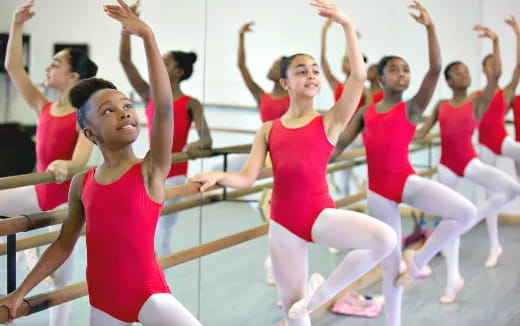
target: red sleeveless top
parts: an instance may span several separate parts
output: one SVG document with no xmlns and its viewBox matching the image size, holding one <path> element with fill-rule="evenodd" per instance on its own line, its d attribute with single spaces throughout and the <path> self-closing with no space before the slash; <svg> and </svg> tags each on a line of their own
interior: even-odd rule
<svg viewBox="0 0 520 326">
<path fill-rule="evenodd" d="M 290 98 L 288 95 L 280 98 L 274 98 L 268 93 L 264 93 L 261 99 L 259 106 L 259 111 L 260 117 L 263 122 L 271 121 L 279 118 L 286 113 L 289 107 L 290 103 Z"/>
<path fill-rule="evenodd" d="M 471 160 L 477 157 L 475 149 L 472 142 L 472 137 L 474 132 L 478 125 L 478 122 L 474 115 L 473 108 L 473 101 L 469 101 L 460 106 L 452 106 L 447 99 L 441 105 L 439 111 L 438 118 L 440 126 L 441 142 L 441 156 L 440 163 L 451 170 L 459 176 L 464 176 L 464 170 Z"/>
<path fill-rule="evenodd" d="M 45 172 L 49 164 L 56 160 L 71 160 L 77 142 L 78 136 L 76 112 L 71 113 L 64 116 L 52 116 L 50 112 L 52 103 L 48 103 L 42 109 L 39 116 L 36 134 L 36 172 Z M 38 203 L 41 210 L 44 211 L 51 210 L 62 204 L 67 203 L 68 199 L 68 193 L 71 181 L 69 180 L 59 184 L 55 183 L 39 184 L 35 185 Z"/>
<path fill-rule="evenodd" d="M 514 124 L 515 130 L 515 140 L 520 143 L 520 95 L 517 95 L 514 100 L 513 105 Z"/>
<path fill-rule="evenodd" d="M 504 97 L 503 90 L 499 89 L 492 98 L 488 108 L 482 117 L 479 126 L 479 143 L 485 146 L 498 155 L 501 155 L 502 150 L 501 149 L 503 141 L 508 135 L 505 124 L 505 117 L 507 110 L 507 104 Z M 481 95 L 479 91 L 478 95 Z"/>
<path fill-rule="evenodd" d="M 344 87 L 343 84 L 339 83 L 338 83 L 334 91 L 334 96 L 335 102 L 337 102 L 341 96 L 343 92 Z M 365 103 L 364 96 L 361 96 L 361 97 L 355 112 L 357 112 Z"/>
<path fill-rule="evenodd" d="M 174 128 L 173 138 L 172 153 L 182 152 L 187 143 L 189 132 L 192 122 L 192 118 L 189 113 L 188 108 L 188 104 L 190 97 L 186 95 L 184 95 L 173 102 L 173 130 Z M 188 166 L 188 162 L 180 162 L 172 164 L 168 177 L 171 177 L 181 175 L 187 175 Z M 153 126 L 153 121 L 154 107 L 151 97 L 145 111 L 148 124 L 149 139 L 151 140 L 151 134 Z"/>
<path fill-rule="evenodd" d="M 86 228 L 87 267 L 86 274 L 90 302 L 92 306 L 122 321 L 129 322 L 137 322 L 139 310 L 150 296 L 156 293 L 169 293 L 170 291 L 154 253 L 154 236 L 158 219 L 163 205 L 152 200 L 147 193 L 141 171 L 141 163 L 137 163 L 115 182 L 106 185 L 98 183 L 95 179 L 95 168 L 88 170 L 84 176 L 81 198 L 84 209 Z"/>
<path fill-rule="evenodd" d="M 416 126 L 409 122 L 406 113 L 406 102 L 400 102 L 394 106 L 391 110 L 385 113 L 380 113 L 376 111 L 376 104 L 371 104 L 367 109 L 364 116 L 364 124 L 363 139 L 365 144 L 368 173 L 369 189 L 374 192 L 386 198 L 398 203 L 402 201 L 402 195 L 407 178 L 415 172 L 409 160 L 409 147 L 415 132 Z"/>
<path fill-rule="evenodd" d="M 327 164 L 335 146 L 328 139 L 323 124 L 323 118 L 320 114 L 305 126 L 297 128 L 285 128 L 279 118 L 273 121 L 269 136 L 269 152 L 272 160 L 274 185 L 271 203 L 271 218 L 302 239 L 312 241 L 312 227 L 320 212 L 326 208 L 334 208 L 335 204 L 330 195 L 326 177 Z"/>
<path fill-rule="evenodd" d="M 383 100 L 384 96 L 384 92 L 382 89 L 377 92 L 372 94 L 372 102 L 377 104 L 378 103 Z"/>
</svg>

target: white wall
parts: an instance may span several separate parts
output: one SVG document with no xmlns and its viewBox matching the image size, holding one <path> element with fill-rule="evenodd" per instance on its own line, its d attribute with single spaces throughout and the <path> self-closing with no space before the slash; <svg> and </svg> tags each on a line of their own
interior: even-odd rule
<svg viewBox="0 0 520 326">
<path fill-rule="evenodd" d="M 254 19 L 256 23 L 255 32 L 246 36 L 247 61 L 253 76 L 263 88 L 270 89 L 273 85 L 264 78 L 272 62 L 280 55 L 306 51 L 318 59 L 321 27 L 324 21 L 304 0 L 208 0 L 208 21 L 204 20 L 206 0 L 180 1 L 143 0 L 143 17 L 154 28 L 162 51 L 173 49 L 193 50 L 200 54 L 193 77 L 183 85 L 184 91 L 208 102 L 241 105 L 254 105 L 253 99 L 245 87 L 236 66 L 238 30 L 243 23 Z M 89 42 L 92 57 L 99 65 L 99 76 L 112 80 L 125 92 L 131 91 L 118 61 L 119 26 L 102 12 L 101 7 L 107 0 L 71 1 L 47 0 L 36 2 L 35 9 L 37 14 L 26 26 L 25 31 L 31 35 L 31 78 L 36 82 L 43 81 L 43 71 L 50 60 L 54 42 Z M 443 66 L 454 59 L 460 59 L 467 63 L 474 77 L 475 88 L 480 85 L 480 59 L 485 48 L 471 30 L 472 24 L 482 22 L 496 27 L 502 39 L 504 76 L 513 63 L 512 43 L 515 35 L 501 22 L 506 13 L 513 11 L 520 13 L 518 1 L 508 0 L 467 0 L 425 0 L 424 4 L 429 10 L 436 23 L 443 56 Z M 410 2 L 403 0 L 351 0 L 340 2 L 344 9 L 352 17 L 362 34 L 362 48 L 372 64 L 385 54 L 399 54 L 408 61 L 412 70 L 412 84 L 407 94 L 409 97 L 416 90 L 427 67 L 427 46 L 425 29 L 408 16 L 406 7 Z M 334 25 L 329 34 L 329 61 L 337 76 L 341 78 L 340 65 L 345 46 L 340 28 Z M 35 118 L 16 94 L 16 99 L 10 110 L 10 120 L 34 124 Z M 2 0 L 0 6 L 0 31 L 8 31 L 13 10 L 20 4 L 21 0 Z M 134 39 L 133 46 L 134 60 L 142 72 L 146 73 L 144 55 L 139 41 Z M 332 95 L 326 84 L 315 104 L 326 109 L 332 102 Z M 0 122 L 4 115 L 6 86 L 0 77 Z M 450 95 L 442 78 L 434 96 L 441 97 Z M 203 53 L 206 41 L 207 57 Z"/>
</svg>

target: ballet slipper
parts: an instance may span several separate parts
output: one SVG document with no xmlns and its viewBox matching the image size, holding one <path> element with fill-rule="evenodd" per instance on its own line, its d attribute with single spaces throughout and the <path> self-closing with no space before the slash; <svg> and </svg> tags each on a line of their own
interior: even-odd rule
<svg viewBox="0 0 520 326">
<path fill-rule="evenodd" d="M 265 280 L 265 282 L 267 285 L 274 286 L 276 285 L 276 281 L 274 277 L 275 276 L 270 275 L 266 275 Z"/>
<path fill-rule="evenodd" d="M 334 255 L 339 254 L 340 251 L 339 250 L 335 248 L 329 247 L 329 253 L 334 254 Z"/>
<path fill-rule="evenodd" d="M 432 270 L 430 266 L 428 265 L 426 265 L 421 268 L 417 275 L 417 278 L 425 278 L 429 277 L 432 273 Z"/>
<path fill-rule="evenodd" d="M 492 268 L 496 266 L 498 262 L 498 260 L 501 255 L 503 251 L 502 247 L 500 246 L 499 245 L 498 249 L 491 249 L 491 251 L 488 258 L 485 263 L 485 266 L 488 268 Z"/>
<path fill-rule="evenodd" d="M 464 287 L 465 281 L 463 278 L 459 278 L 456 282 L 452 290 L 452 293 L 448 294 L 445 295 L 440 298 L 440 303 L 443 304 L 450 304 L 455 302 L 458 292 Z"/>
<path fill-rule="evenodd" d="M 319 273 L 314 273 L 311 277 L 308 284 L 307 294 L 301 299 L 292 305 L 288 312 L 288 317 L 292 319 L 299 319 L 310 313 L 308 307 L 310 300 L 314 294 L 317 289 L 321 286 L 325 280 L 322 275 L 318 274 Z"/>
</svg>

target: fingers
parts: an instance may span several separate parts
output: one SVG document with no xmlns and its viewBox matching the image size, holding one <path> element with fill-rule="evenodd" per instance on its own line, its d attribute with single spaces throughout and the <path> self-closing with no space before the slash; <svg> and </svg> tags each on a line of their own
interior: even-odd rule
<svg viewBox="0 0 520 326">
<path fill-rule="evenodd" d="M 131 9 L 130 8 L 125 1 L 121 0 L 117 0 L 117 1 L 122 8 L 126 10 L 124 11 L 131 12 Z"/>
</svg>

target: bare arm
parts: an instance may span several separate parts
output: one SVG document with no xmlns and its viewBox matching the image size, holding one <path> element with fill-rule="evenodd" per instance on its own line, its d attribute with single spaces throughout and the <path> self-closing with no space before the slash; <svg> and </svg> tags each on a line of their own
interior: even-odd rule
<svg viewBox="0 0 520 326">
<path fill-rule="evenodd" d="M 437 122 L 438 121 L 438 117 L 439 109 L 441 105 L 443 102 L 443 100 L 440 100 L 435 106 L 429 118 L 424 124 L 421 129 L 417 130 L 414 138 L 419 139 L 423 139 L 429 132 Z"/>
<path fill-rule="evenodd" d="M 499 42 L 497 35 L 493 31 L 486 27 L 480 25 L 476 25 L 473 30 L 480 32 L 479 37 L 482 38 L 490 38 L 493 42 L 493 68 L 490 76 L 487 76 L 487 80 L 488 82 L 482 94 L 474 99 L 474 110 L 477 120 L 480 120 L 485 112 L 488 108 L 498 86 L 498 81 L 501 74 L 501 60 Z"/>
<path fill-rule="evenodd" d="M 252 148 L 247 160 L 240 172 L 211 172 L 198 174 L 189 179 L 190 182 L 197 182 L 201 183 L 200 191 L 202 192 L 216 184 L 227 187 L 242 189 L 250 187 L 258 177 L 261 170 L 264 165 L 268 149 L 268 144 L 267 140 L 273 122 L 267 122 L 261 126 L 255 137 Z"/>
<path fill-rule="evenodd" d="M 334 91 L 339 83 L 337 79 L 332 73 L 327 59 L 326 58 L 326 42 L 327 32 L 333 21 L 330 18 L 323 27 L 321 37 L 321 60 L 320 62 L 322 70 L 332 90 Z"/>
<path fill-rule="evenodd" d="M 265 91 L 253 80 L 248 68 L 246 64 L 246 58 L 244 40 L 246 32 L 252 32 L 251 26 L 254 24 L 251 22 L 242 26 L 239 32 L 238 62 L 238 66 L 241 73 L 243 79 L 247 87 L 253 96 L 258 105 L 259 105 L 262 97 Z"/>
<path fill-rule="evenodd" d="M 93 148 L 93 144 L 86 138 L 82 131 L 79 131 L 78 139 L 77 140 L 71 160 L 56 160 L 50 163 L 46 170 L 54 173 L 55 179 L 58 183 L 64 182 L 67 178 L 69 174 L 69 170 L 77 167 L 81 167 L 86 165 L 91 154 Z"/>
<path fill-rule="evenodd" d="M 510 82 L 504 89 L 504 96 L 509 106 L 511 106 L 513 102 L 516 89 L 520 80 L 520 27 L 517 22 L 514 16 L 511 14 L 510 18 L 505 20 L 507 24 L 509 24 L 513 29 L 515 33 L 516 37 L 516 64 L 514 69 L 512 78 Z"/>
<path fill-rule="evenodd" d="M 167 176 L 171 166 L 171 153 L 173 133 L 173 99 L 168 74 L 160 53 L 153 33 L 149 26 L 136 16 L 128 5 L 122 0 L 118 0 L 119 6 L 104 6 L 105 10 L 108 15 L 123 24 L 126 29 L 143 40 L 148 66 L 151 94 L 154 104 L 153 128 L 151 138 L 150 149 L 143 160 L 142 166 L 143 174 L 147 188 L 151 198 L 159 202 L 164 199 L 164 182 Z"/>
<path fill-rule="evenodd" d="M 425 8 L 418 2 L 414 0 L 414 4 L 409 7 L 419 11 L 419 15 L 410 14 L 415 20 L 426 27 L 428 39 L 429 59 L 429 69 L 425 76 L 417 93 L 407 104 L 407 110 L 408 118 L 413 124 L 417 124 L 420 121 L 421 117 L 432 97 L 438 80 L 441 69 L 441 55 L 434 24 Z"/>
<path fill-rule="evenodd" d="M 361 108 L 350 122 L 348 126 L 340 135 L 333 153 L 332 153 L 330 161 L 334 162 L 339 155 L 344 151 L 346 147 L 348 147 L 363 130 L 364 128 L 364 115 L 368 107 L 368 105 Z"/>
<path fill-rule="evenodd" d="M 130 34 L 122 32 L 121 36 L 120 51 L 120 62 L 127 77 L 130 83 L 134 89 L 139 95 L 142 100 L 144 104 L 148 103 L 150 95 L 150 87 L 146 81 L 142 77 L 135 66 L 131 59 Z"/>
<path fill-rule="evenodd" d="M 347 79 L 344 86 L 344 90 L 341 96 L 332 108 L 328 112 L 324 114 L 324 125 L 328 136 L 332 141 L 336 142 L 341 132 L 344 130 L 354 114 L 364 90 L 364 83 L 367 74 L 357 36 L 355 27 L 349 18 L 334 5 L 329 4 L 323 0 L 314 1 L 315 6 L 318 7 L 320 15 L 331 18 L 336 22 L 342 25 L 345 33 L 346 43 L 349 49 L 348 54 L 351 65 L 351 73 Z"/>
<path fill-rule="evenodd" d="M 194 122 L 199 138 L 199 140 L 195 142 L 189 144 L 187 150 L 188 153 L 194 152 L 198 152 L 200 150 L 211 149 L 212 144 L 212 140 L 210 132 L 206 121 L 204 115 L 202 106 L 200 102 L 194 98 L 190 98 L 188 105 L 189 111 Z"/>
<path fill-rule="evenodd" d="M 22 42 L 23 34 L 23 27 L 24 23 L 33 17 L 35 13 L 31 11 L 33 4 L 33 0 L 30 0 L 15 11 L 8 41 L 5 62 L 5 67 L 9 75 L 15 86 L 31 109 L 35 110 L 38 114 L 45 104 L 49 102 L 45 96 L 40 91 L 31 81 L 23 65 L 23 46 Z"/>
<path fill-rule="evenodd" d="M 26 295 L 45 278 L 50 275 L 63 264 L 70 255 L 80 235 L 85 222 L 83 206 L 81 200 L 81 190 L 85 173 L 84 172 L 77 175 L 73 178 L 69 193 L 68 210 L 68 215 L 62 225 L 58 238 L 49 246 L 33 269 L 18 288 L 13 292 L 7 296 L 0 299 L 0 304 L 8 306 L 11 322 L 16 316 L 17 309 Z"/>
</svg>

